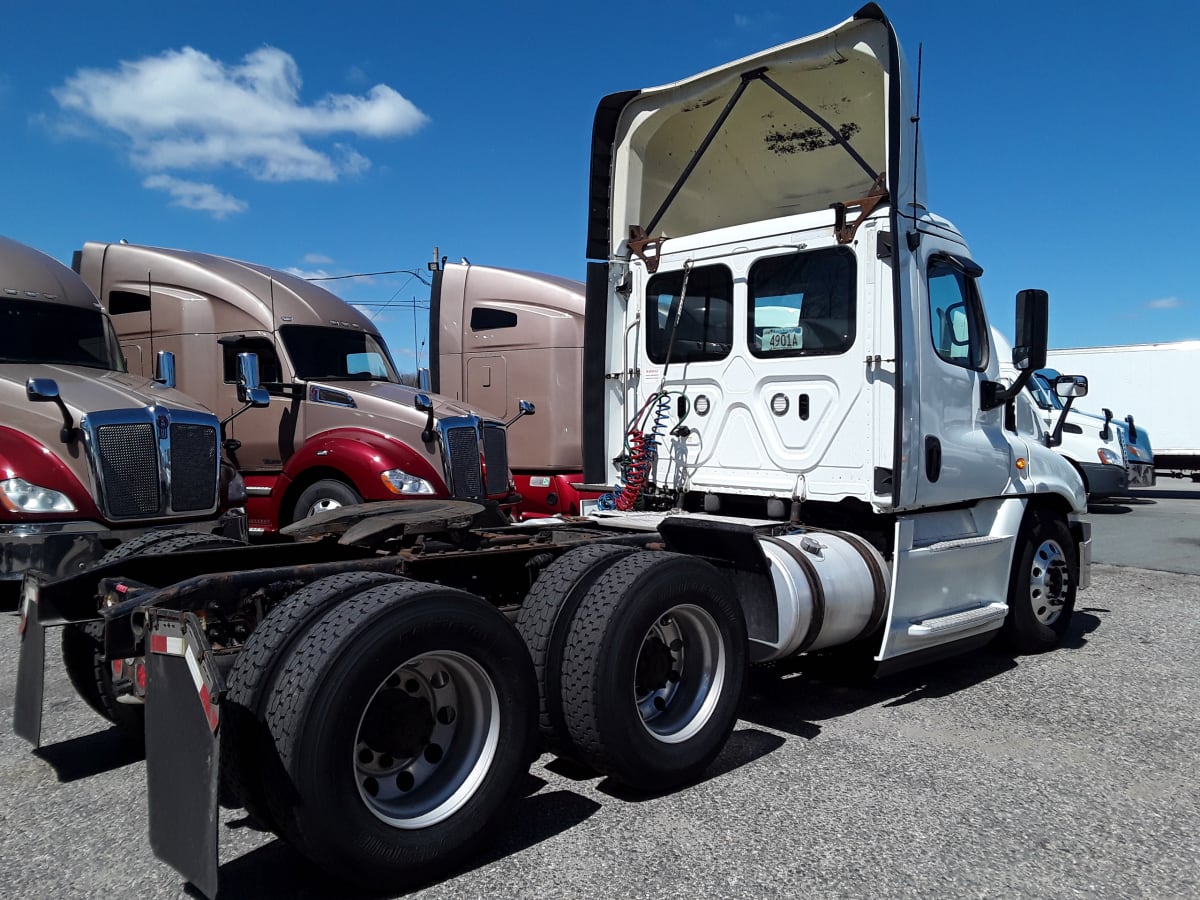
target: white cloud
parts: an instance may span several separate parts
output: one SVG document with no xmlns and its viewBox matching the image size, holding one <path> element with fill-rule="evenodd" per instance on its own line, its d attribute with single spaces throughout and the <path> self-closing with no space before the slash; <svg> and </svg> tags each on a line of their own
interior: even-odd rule
<svg viewBox="0 0 1200 900">
<path fill-rule="evenodd" d="M 303 263 L 315 265 L 325 265 L 333 263 L 333 259 L 323 254 L 317 253 L 307 253 L 303 258 Z"/>
<path fill-rule="evenodd" d="M 363 306 L 355 303 L 351 303 L 352 306 L 374 323 L 384 322 L 388 321 L 388 318 L 381 309 Z"/>
<path fill-rule="evenodd" d="M 297 267 L 287 267 L 284 271 L 300 278 L 308 280 L 313 279 L 321 279 L 330 277 L 333 274 L 322 268 L 312 269 L 304 269 Z M 323 260 L 311 260 L 306 256 L 304 261 L 319 265 Z M 330 289 L 327 285 L 325 289 Z"/>
<path fill-rule="evenodd" d="M 1144 305 L 1149 309 L 1170 309 L 1179 308 L 1185 305 L 1183 301 L 1177 297 L 1168 297 L 1150 301 Z"/>
<path fill-rule="evenodd" d="M 216 218 L 221 219 L 230 214 L 242 212 L 249 207 L 245 202 L 221 191 L 211 184 L 190 181 L 163 174 L 154 174 L 143 180 L 143 187 L 165 191 L 172 197 L 171 205 L 179 206 L 184 208 L 209 212 Z"/>
<path fill-rule="evenodd" d="M 318 142 L 343 134 L 372 138 L 394 138 L 414 133 L 429 119 L 413 104 L 388 85 L 377 84 L 362 95 L 327 94 L 309 105 L 299 99 L 302 82 L 298 65 L 286 51 L 266 46 L 246 55 L 240 63 L 230 66 L 190 47 L 132 61 L 122 61 L 114 69 L 80 69 L 51 93 L 63 109 L 126 136 L 131 162 L 149 172 L 236 168 L 261 181 L 330 180 L 367 171 L 371 162 L 355 148 L 341 141 L 324 148 Z"/>
</svg>

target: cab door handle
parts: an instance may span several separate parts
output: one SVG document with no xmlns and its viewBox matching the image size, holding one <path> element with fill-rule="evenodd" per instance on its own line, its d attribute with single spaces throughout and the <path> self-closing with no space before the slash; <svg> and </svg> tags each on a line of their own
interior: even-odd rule
<svg viewBox="0 0 1200 900">
<path fill-rule="evenodd" d="M 942 456 L 940 441 L 936 436 L 928 435 L 925 438 L 925 468 L 927 479 L 931 482 L 937 482 L 940 476 Z"/>
</svg>

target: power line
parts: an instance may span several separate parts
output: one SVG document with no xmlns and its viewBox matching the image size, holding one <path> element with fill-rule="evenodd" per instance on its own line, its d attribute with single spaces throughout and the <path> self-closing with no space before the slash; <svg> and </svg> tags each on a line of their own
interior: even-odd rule
<svg viewBox="0 0 1200 900">
<path fill-rule="evenodd" d="M 425 278 L 424 274 L 416 270 L 401 269 L 363 273 L 357 273 L 335 276 L 307 277 L 305 280 L 312 282 L 316 282 L 337 280 L 395 274 L 407 274 L 416 278 L 428 287 L 432 284 Z"/>
</svg>

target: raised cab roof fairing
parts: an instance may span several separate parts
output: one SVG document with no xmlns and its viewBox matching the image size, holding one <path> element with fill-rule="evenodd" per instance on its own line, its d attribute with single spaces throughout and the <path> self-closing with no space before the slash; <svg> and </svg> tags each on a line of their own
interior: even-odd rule
<svg viewBox="0 0 1200 900">
<path fill-rule="evenodd" d="M 595 121 L 588 254 L 593 259 L 627 256 L 631 228 L 647 228 L 650 238 L 671 237 L 818 210 L 868 197 L 882 185 L 894 211 L 911 216 L 914 202 L 923 206 L 924 176 L 913 168 L 915 130 L 908 73 L 893 27 L 876 4 L 869 4 L 835 27 L 661 87 L 610 95 L 601 102 Z M 724 112 L 728 115 L 714 134 L 712 130 Z M 711 141 L 696 159 L 696 153 L 708 137 Z M 690 162 L 695 169 L 679 183 Z"/>
</svg>

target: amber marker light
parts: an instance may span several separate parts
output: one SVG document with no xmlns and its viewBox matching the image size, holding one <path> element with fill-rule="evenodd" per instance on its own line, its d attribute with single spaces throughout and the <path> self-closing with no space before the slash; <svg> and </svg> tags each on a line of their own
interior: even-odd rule
<svg viewBox="0 0 1200 900">
<path fill-rule="evenodd" d="M 1027 460 L 1023 457 L 1018 457 L 1015 462 L 1016 468 L 1020 471 L 1024 471 L 1027 466 Z"/>
</svg>

